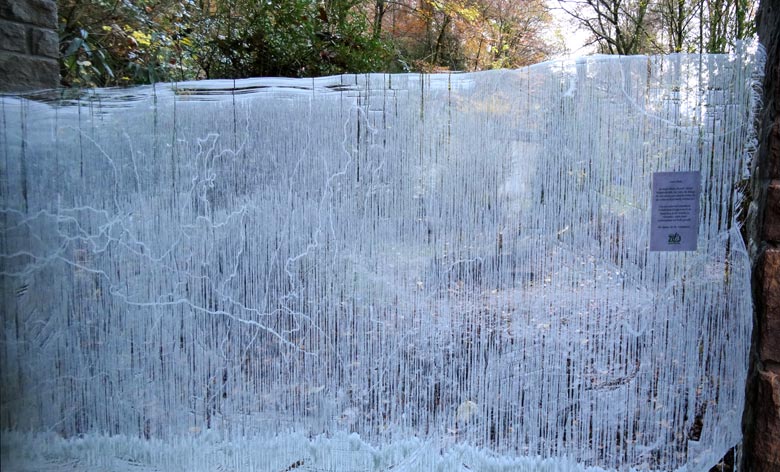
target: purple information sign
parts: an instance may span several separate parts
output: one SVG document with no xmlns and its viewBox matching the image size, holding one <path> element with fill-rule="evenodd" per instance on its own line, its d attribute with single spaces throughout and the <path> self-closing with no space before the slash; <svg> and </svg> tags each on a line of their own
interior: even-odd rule
<svg viewBox="0 0 780 472">
<path fill-rule="evenodd" d="M 650 246 L 650 251 L 695 251 L 697 247 L 699 220 L 699 202 L 701 186 L 701 178 L 699 170 L 694 172 L 661 172 L 653 174 L 652 189 L 652 208 Z"/>
</svg>

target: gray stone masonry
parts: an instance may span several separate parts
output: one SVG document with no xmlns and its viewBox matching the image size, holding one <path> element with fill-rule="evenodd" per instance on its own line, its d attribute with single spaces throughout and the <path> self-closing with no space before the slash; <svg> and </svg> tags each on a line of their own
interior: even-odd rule
<svg viewBox="0 0 780 472">
<path fill-rule="evenodd" d="M 57 6 L 55 0 L 0 0 L 0 92 L 26 92 L 57 87 L 59 82 L 59 68 L 57 59 L 59 52 L 57 28 Z"/>
</svg>

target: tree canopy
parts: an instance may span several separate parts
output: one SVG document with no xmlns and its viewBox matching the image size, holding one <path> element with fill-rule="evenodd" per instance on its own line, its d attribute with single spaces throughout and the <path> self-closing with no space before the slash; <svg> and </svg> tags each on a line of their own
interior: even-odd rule
<svg viewBox="0 0 780 472">
<path fill-rule="evenodd" d="M 728 51 L 736 41 L 751 37 L 756 33 L 754 19 L 757 1 L 753 0 L 558 0 L 562 9 L 591 34 L 592 41 L 602 53 L 627 55 L 636 54 L 685 52 L 708 53 L 723 53 Z"/>
<path fill-rule="evenodd" d="M 546 36 L 551 19 L 543 0 L 280 0 L 271 1 L 237 0 L 59 0 L 61 64 L 62 84 L 70 86 L 105 86 L 203 78 L 237 78 L 255 76 L 280 76 L 303 77 L 355 72 L 391 71 L 478 70 L 501 67 L 516 67 L 545 60 L 560 48 Z"/>
<path fill-rule="evenodd" d="M 179 80 L 265 76 L 309 77 L 342 73 L 424 71 L 471 71 L 495 68 L 514 68 L 546 60 L 564 48 L 559 33 L 556 37 L 547 0 L 88 0 L 58 0 L 62 83 L 67 86 L 109 86 Z M 600 53 L 616 54 L 679 52 L 726 52 L 736 40 L 753 35 L 754 0 L 559 0 L 559 6 L 589 32 Z"/>
</svg>

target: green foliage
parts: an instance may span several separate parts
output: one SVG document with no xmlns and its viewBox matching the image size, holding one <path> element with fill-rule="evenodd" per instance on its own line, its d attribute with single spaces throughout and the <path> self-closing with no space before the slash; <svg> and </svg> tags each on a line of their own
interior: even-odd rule
<svg viewBox="0 0 780 472">
<path fill-rule="evenodd" d="M 544 60 L 554 49 L 544 38 L 543 32 L 550 19 L 543 0 L 525 0 L 521 5 L 512 0 L 136 0 L 59 0 L 61 71 L 63 86 L 106 86 L 210 78 L 237 78 L 257 76 L 279 76 L 302 77 L 383 71 L 481 70 L 486 68 L 516 67 Z"/>
<path fill-rule="evenodd" d="M 137 0 L 59 0 L 61 65 L 62 83 L 67 86 L 107 86 L 202 78 L 237 78 L 255 76 L 314 76 L 352 72 L 381 71 L 387 63 L 391 49 L 385 41 L 374 36 L 360 0 L 332 0 L 322 3 L 306 0 L 266 1 L 244 0 Z"/>
<path fill-rule="evenodd" d="M 184 53 L 184 38 L 179 31 L 189 23 L 194 3 L 169 0 L 139 0 L 132 2 L 124 0 L 58 0 L 62 83 L 68 86 L 109 86 L 172 80 L 194 77 L 193 62 Z"/>
<path fill-rule="evenodd" d="M 208 78 L 239 78 L 257 76 L 307 77 L 345 73 L 414 71 L 471 70 L 519 67 L 545 60 L 559 48 L 545 33 L 552 21 L 545 0 L 58 0 L 62 85 L 79 87 L 110 86 Z M 561 7 L 591 32 L 600 52 L 626 54 L 690 51 L 727 52 L 736 40 L 754 35 L 754 0 L 558 0 Z"/>
<path fill-rule="evenodd" d="M 195 25 L 190 53 L 206 78 L 265 76 L 288 76 L 299 77 L 380 70 L 386 60 L 388 48 L 382 41 L 372 36 L 370 23 L 355 0 L 335 0 L 320 4 L 309 0 L 293 0 L 273 2 L 259 2 L 251 0 L 222 0 L 208 4 L 201 21 Z"/>
</svg>

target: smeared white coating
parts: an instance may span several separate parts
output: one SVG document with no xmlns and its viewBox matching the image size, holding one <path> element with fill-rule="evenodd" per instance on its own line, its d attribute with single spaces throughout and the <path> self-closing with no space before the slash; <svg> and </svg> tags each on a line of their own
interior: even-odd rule
<svg viewBox="0 0 780 472">
<path fill-rule="evenodd" d="M 429 447 L 439 452 L 404 470 L 448 470 L 458 450 L 486 463 L 480 470 L 502 470 L 489 457 L 558 465 L 528 470 L 580 470 L 591 465 L 606 469 L 705 470 L 739 441 L 751 321 L 749 261 L 734 219 L 751 139 L 753 55 L 732 56 L 599 57 L 543 64 L 520 70 L 450 75 L 374 75 L 321 78 L 192 83 L 89 93 L 72 103 L 52 105 L 8 97 L 1 101 L 0 191 L 2 300 L 2 427 L 7 430 L 49 432 L 68 437 L 84 434 L 95 460 L 113 460 L 134 443 L 150 468 L 190 470 L 173 451 L 195 432 L 215 434 L 240 471 L 256 462 L 287 468 L 279 448 L 301 449 L 355 432 L 356 449 L 385 458 L 399 447 Z M 698 252 L 649 253 L 650 184 L 653 171 L 701 170 L 703 179 Z M 274 434 L 279 447 L 255 448 L 243 442 Z M 54 439 L 40 447 L 73 448 L 77 441 Z"/>
</svg>

